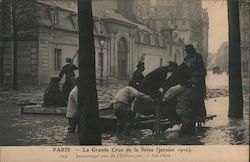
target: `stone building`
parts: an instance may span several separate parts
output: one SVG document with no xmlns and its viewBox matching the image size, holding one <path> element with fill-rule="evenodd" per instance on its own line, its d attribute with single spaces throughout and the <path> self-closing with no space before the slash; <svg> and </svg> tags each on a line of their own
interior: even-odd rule
<svg viewBox="0 0 250 162">
<path fill-rule="evenodd" d="M 221 70 L 221 71 L 226 72 L 228 72 L 229 58 L 229 46 L 228 42 L 223 42 L 220 46 L 218 50 L 217 50 L 215 62 L 216 66 L 219 66 Z"/>
<path fill-rule="evenodd" d="M 202 54 L 205 64 L 207 64 L 208 48 L 208 35 L 209 21 L 208 14 L 206 10 L 202 8 L 202 0 L 155 0 L 155 9 L 151 12 L 150 21 L 150 26 L 157 29 L 157 31 L 161 31 L 170 28 L 176 31 L 176 34 L 183 40 L 185 44 L 193 44 L 197 48 L 198 52 Z"/>
<path fill-rule="evenodd" d="M 124 1 L 116 0 L 92 0 L 93 13 L 96 60 L 96 72 L 97 78 L 108 81 L 116 79 L 123 79 L 128 80 L 136 68 L 136 65 L 139 60 L 144 60 L 145 64 L 145 74 L 160 66 L 164 65 L 170 60 L 174 60 L 181 64 L 184 54 L 183 49 L 184 45 L 181 40 L 175 41 L 152 29 L 145 25 L 146 16 L 148 11 L 142 8 L 149 3 L 141 0 L 128 1 L 124 5 Z M 17 76 L 19 85 L 26 84 L 32 85 L 41 84 L 47 84 L 50 78 L 58 75 L 65 62 L 65 57 L 73 57 L 78 49 L 78 32 L 77 9 L 77 5 L 75 0 L 56 1 L 49 1 L 38 0 L 32 1 L 33 15 L 38 15 L 32 32 L 28 32 L 30 23 L 19 30 L 20 33 L 24 33 L 22 38 L 18 38 L 18 59 L 17 57 L 18 69 Z M 12 76 L 12 61 L 11 42 L 9 38 L 0 34 L 0 42 L 5 42 L 4 51 L 3 66 L 4 84 L 10 84 Z M 128 7 L 131 3 L 136 4 L 135 9 L 131 10 L 131 15 L 126 15 L 125 10 L 120 8 L 121 6 Z M 74 61 L 77 66 L 77 56 Z"/>
<path fill-rule="evenodd" d="M 142 24 L 146 24 L 148 23 L 148 19 L 150 14 L 150 10 L 151 0 L 125 0 L 127 1 L 122 0 L 118 0 L 118 4 L 117 9 L 118 7 L 118 12 L 126 18 L 134 22 L 137 22 Z"/>
<path fill-rule="evenodd" d="M 241 61 L 242 67 L 242 72 L 248 74 L 249 72 L 250 67 L 249 63 L 250 47 L 250 2 L 245 0 L 240 0 L 240 23 L 241 41 L 241 57 L 242 63 Z"/>
<path fill-rule="evenodd" d="M 70 1 L 63 3 L 59 8 L 54 1 L 50 1 L 52 4 L 46 4 L 43 0 L 31 1 L 28 0 L 21 3 L 15 1 L 17 6 L 15 17 L 20 18 L 15 20 L 17 31 L 17 80 L 19 85 L 32 85 L 48 83 L 50 77 L 55 76 L 59 73 L 66 57 L 72 57 L 78 48 L 78 36 L 77 17 L 75 12 L 73 12 L 74 7 L 74 3 Z M 3 72 L 4 84 L 7 85 L 11 84 L 13 65 L 12 48 L 10 28 L 10 22 L 7 17 L 4 17 L 2 12 L 2 20 L 1 29 L 5 34 L 0 35 L 1 44 L 5 44 L 2 51 L 3 61 Z M 3 2 L 5 6 L 7 15 L 11 15 L 8 9 L 8 3 Z"/>
</svg>

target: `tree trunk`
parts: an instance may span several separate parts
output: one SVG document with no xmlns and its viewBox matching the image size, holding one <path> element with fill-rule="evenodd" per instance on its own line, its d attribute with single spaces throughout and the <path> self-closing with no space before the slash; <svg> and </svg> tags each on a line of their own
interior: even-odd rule
<svg viewBox="0 0 250 162">
<path fill-rule="evenodd" d="M 91 0 L 78 0 L 78 11 L 79 33 L 79 58 L 78 56 L 79 64 L 79 73 L 80 83 L 78 97 L 79 97 L 78 104 L 78 110 L 80 118 L 79 131 L 80 145 L 101 145 L 101 133 L 99 124 L 99 114 L 97 97 L 96 82 L 95 56 L 95 52 L 93 30 L 92 9 Z"/>
<path fill-rule="evenodd" d="M 12 55 L 12 60 L 13 58 L 12 65 L 12 88 L 13 90 L 17 90 L 17 35 L 16 18 L 16 2 L 12 0 L 10 2 L 10 23 L 11 33 Z"/>
<path fill-rule="evenodd" d="M 229 33 L 229 111 L 228 116 L 234 118 L 243 118 L 243 103 L 242 88 L 241 67 L 241 61 L 240 40 L 240 34 L 239 13 L 239 1 L 237 0 L 228 0 L 228 13 Z"/>
<path fill-rule="evenodd" d="M 3 87 L 4 83 L 4 47 L 1 47 L 0 56 L 1 57 L 0 60 L 0 87 Z"/>
<path fill-rule="evenodd" d="M 15 33 L 17 32 L 14 32 L 12 39 L 12 46 L 13 50 L 12 48 L 13 56 L 12 55 L 13 59 L 13 72 L 12 76 L 13 74 L 12 79 L 12 88 L 13 90 L 17 90 L 17 37 Z"/>
</svg>

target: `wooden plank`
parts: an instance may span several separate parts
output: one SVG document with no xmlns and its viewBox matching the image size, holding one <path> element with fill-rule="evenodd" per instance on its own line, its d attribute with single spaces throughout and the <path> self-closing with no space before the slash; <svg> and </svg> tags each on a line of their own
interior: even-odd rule
<svg viewBox="0 0 250 162">
<path fill-rule="evenodd" d="M 66 107 L 44 107 L 40 104 L 36 104 L 38 105 L 33 105 L 21 106 L 21 114 L 28 114 L 47 115 L 54 115 L 65 116 L 66 114 Z M 101 125 L 103 131 L 107 131 L 116 130 L 116 126 L 117 120 L 116 116 L 114 114 L 112 107 L 108 107 L 104 108 L 100 108 L 99 112 L 100 116 L 100 120 L 102 124 L 102 127 Z M 155 120 L 154 116 L 150 115 L 152 116 L 141 116 L 137 118 L 133 119 L 133 121 L 131 121 L 130 126 L 133 129 L 148 129 L 152 130 L 153 133 L 155 133 Z M 160 133 L 162 133 L 166 130 L 176 125 L 183 124 L 179 121 L 170 121 L 166 119 L 161 119 L 158 124 Z M 209 121 L 214 119 L 217 115 L 207 115 L 203 122 L 205 123 Z"/>
<path fill-rule="evenodd" d="M 33 105 L 21 106 L 21 114 L 30 114 L 47 115 L 65 115 L 66 113 L 66 107 L 42 107 L 44 106 L 37 104 L 39 105 Z"/>
</svg>

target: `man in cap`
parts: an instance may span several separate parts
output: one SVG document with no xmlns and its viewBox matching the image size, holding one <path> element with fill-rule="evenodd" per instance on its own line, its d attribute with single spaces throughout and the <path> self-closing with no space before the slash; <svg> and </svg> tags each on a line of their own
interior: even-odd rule
<svg viewBox="0 0 250 162">
<path fill-rule="evenodd" d="M 62 91 L 64 95 L 64 98 L 67 102 L 68 98 L 70 92 L 73 88 L 75 84 L 75 75 L 74 71 L 78 69 L 78 67 L 74 65 L 71 58 L 66 58 L 66 63 L 68 63 L 64 66 L 63 67 L 59 75 L 60 80 L 62 79 L 65 74 L 65 81 L 63 85 Z"/>
<path fill-rule="evenodd" d="M 162 99 L 163 95 L 160 89 L 164 87 L 165 81 L 168 75 L 172 72 L 177 68 L 177 64 L 174 62 L 170 61 L 167 66 L 160 67 L 147 74 L 140 85 L 140 91 L 150 96 L 150 97 L 154 100 L 149 102 L 141 99 L 136 100 L 135 104 L 134 108 L 135 106 L 136 111 L 143 115 L 148 115 L 155 114 L 156 119 L 159 119 L 160 117 L 160 112 L 162 108 Z"/>
<path fill-rule="evenodd" d="M 139 87 L 142 82 L 142 81 L 144 78 L 144 76 L 142 72 L 145 70 L 144 62 L 138 62 L 137 66 L 137 70 L 133 73 L 131 80 L 129 83 L 129 86 L 133 87 L 138 90 L 139 90 Z"/>
</svg>

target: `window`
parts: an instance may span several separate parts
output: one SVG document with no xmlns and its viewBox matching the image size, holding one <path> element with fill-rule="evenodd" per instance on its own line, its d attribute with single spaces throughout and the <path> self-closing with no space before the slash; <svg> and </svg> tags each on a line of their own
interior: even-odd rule
<svg viewBox="0 0 250 162">
<path fill-rule="evenodd" d="M 140 42 L 140 35 L 138 31 L 137 31 L 135 35 L 135 40 L 136 42 Z"/>
<path fill-rule="evenodd" d="M 51 8 L 49 8 L 47 9 L 49 17 L 54 26 L 58 26 L 59 24 L 59 13 L 55 10 Z"/>
<path fill-rule="evenodd" d="M 58 12 L 55 12 L 54 15 L 54 25 L 57 26 L 59 25 L 59 16 Z"/>
<path fill-rule="evenodd" d="M 242 25 L 244 26 L 248 26 L 249 22 L 249 18 L 247 13 L 243 13 L 242 18 Z"/>
<path fill-rule="evenodd" d="M 159 37 L 157 35 L 155 38 L 155 44 L 156 46 L 160 46 Z"/>
<path fill-rule="evenodd" d="M 61 58 L 62 60 L 61 55 L 61 49 L 54 49 L 54 70 L 56 71 L 60 71 L 61 69 L 61 63 L 62 62 Z"/>
<path fill-rule="evenodd" d="M 163 58 L 160 58 L 160 67 L 164 66 L 163 65 Z"/>
<path fill-rule="evenodd" d="M 247 42 L 248 40 L 248 33 L 246 32 L 244 32 L 244 42 Z"/>
<path fill-rule="evenodd" d="M 146 33 L 143 33 L 144 37 L 144 43 L 148 43 L 146 44 L 150 43 L 150 36 L 148 32 L 144 32 Z"/>
<path fill-rule="evenodd" d="M 186 21 L 184 19 L 182 22 L 183 27 L 185 24 L 186 26 Z"/>
<path fill-rule="evenodd" d="M 76 14 L 74 13 L 70 15 L 71 17 L 72 23 L 74 27 L 74 29 L 78 29 L 78 18 Z"/>
</svg>

